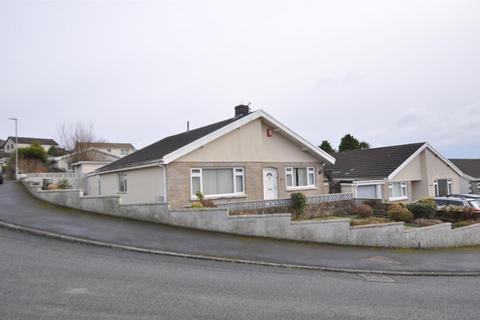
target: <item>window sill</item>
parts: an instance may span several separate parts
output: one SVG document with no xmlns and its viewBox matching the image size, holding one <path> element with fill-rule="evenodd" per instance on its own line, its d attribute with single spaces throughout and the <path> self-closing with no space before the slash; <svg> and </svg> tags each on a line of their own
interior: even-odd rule
<svg viewBox="0 0 480 320">
<path fill-rule="evenodd" d="M 225 194 L 223 195 L 205 195 L 204 198 L 206 200 L 225 199 L 234 198 L 246 198 L 249 196 L 245 194 Z M 190 201 L 198 201 L 198 198 L 196 197 L 191 197 Z"/>
<path fill-rule="evenodd" d="M 303 186 L 301 187 L 288 187 L 287 186 L 286 191 L 291 191 L 308 190 L 314 190 L 319 189 L 315 186 Z"/>
<path fill-rule="evenodd" d="M 118 194 L 127 194 L 127 192 L 120 192 L 119 190 Z"/>
<path fill-rule="evenodd" d="M 389 201 L 396 201 L 407 200 L 410 198 L 406 197 L 391 197 L 390 199 L 389 197 Z"/>
</svg>

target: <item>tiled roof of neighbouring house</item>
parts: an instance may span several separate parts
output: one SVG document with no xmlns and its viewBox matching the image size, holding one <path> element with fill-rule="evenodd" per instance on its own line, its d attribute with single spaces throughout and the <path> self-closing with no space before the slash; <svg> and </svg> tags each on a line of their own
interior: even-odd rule
<svg viewBox="0 0 480 320">
<path fill-rule="evenodd" d="M 465 174 L 475 178 L 479 178 L 480 180 L 480 159 L 448 159 L 456 166 Z"/>
<path fill-rule="evenodd" d="M 336 159 L 335 165 L 326 165 L 325 170 L 331 171 L 334 179 L 356 180 L 361 179 L 369 180 L 374 179 L 382 179 L 387 177 L 421 147 L 426 143 L 416 143 L 368 149 L 364 150 L 358 150 L 339 152 L 331 155 Z"/>
<path fill-rule="evenodd" d="M 41 145 L 48 145 L 57 146 L 58 144 L 55 140 L 51 139 L 42 138 L 22 137 L 18 137 L 18 143 L 21 144 L 30 144 L 37 143 Z M 16 141 L 16 137 L 12 136 L 9 136 L 6 140 L 11 139 L 15 142 Z"/>
<path fill-rule="evenodd" d="M 240 118 L 233 118 L 185 132 L 167 137 L 139 150 L 111 163 L 96 170 L 96 172 L 101 172 L 140 165 L 159 159 L 168 154 L 201 138 L 239 119 Z"/>
<path fill-rule="evenodd" d="M 104 148 L 119 149 L 124 149 L 122 148 L 129 149 L 135 149 L 133 145 L 130 143 L 121 143 L 101 142 L 79 142 L 78 144 L 77 142 L 77 147 L 82 144 L 86 145 L 86 147 L 91 148 L 106 149 Z"/>
</svg>

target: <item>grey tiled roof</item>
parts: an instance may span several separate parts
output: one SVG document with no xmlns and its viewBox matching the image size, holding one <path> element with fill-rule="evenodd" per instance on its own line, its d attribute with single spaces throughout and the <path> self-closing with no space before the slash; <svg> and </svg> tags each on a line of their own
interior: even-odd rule
<svg viewBox="0 0 480 320">
<path fill-rule="evenodd" d="M 185 132 L 167 137 L 126 156 L 96 170 L 96 172 L 101 172 L 140 165 L 159 159 L 166 155 L 203 137 L 237 120 L 239 118 L 232 118 L 223 121 Z"/>
<path fill-rule="evenodd" d="M 456 166 L 465 174 L 475 178 L 479 178 L 480 180 L 480 159 L 448 159 Z"/>
<path fill-rule="evenodd" d="M 376 179 L 382 179 L 387 177 L 421 147 L 426 143 L 422 142 L 409 144 L 375 148 L 364 150 L 355 150 L 335 153 L 331 155 L 337 160 L 335 164 L 325 166 L 325 170 L 331 170 L 334 179 L 341 180 L 354 180 L 363 179 L 367 180 Z"/>
</svg>

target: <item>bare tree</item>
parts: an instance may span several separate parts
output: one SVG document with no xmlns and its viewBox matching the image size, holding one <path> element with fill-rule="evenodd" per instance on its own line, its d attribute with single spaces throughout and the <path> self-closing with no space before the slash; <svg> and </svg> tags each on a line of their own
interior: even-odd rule
<svg viewBox="0 0 480 320">
<path fill-rule="evenodd" d="M 93 124 L 91 123 L 86 124 L 79 122 L 72 125 L 62 124 L 59 128 L 58 133 L 61 147 L 71 153 L 70 163 L 81 161 L 92 161 L 99 160 L 97 152 L 92 152 L 95 142 L 103 142 L 103 140 L 97 138 L 94 133 Z"/>
</svg>

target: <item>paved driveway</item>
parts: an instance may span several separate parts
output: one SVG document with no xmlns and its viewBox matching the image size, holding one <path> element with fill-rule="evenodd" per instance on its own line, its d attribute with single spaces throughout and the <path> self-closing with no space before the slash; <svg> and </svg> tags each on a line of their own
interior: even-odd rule
<svg viewBox="0 0 480 320">
<path fill-rule="evenodd" d="M 329 245 L 237 236 L 174 227 L 113 217 L 64 208 L 45 203 L 35 199 L 18 182 L 7 182 L 0 186 L 0 221 L 84 238 L 132 246 L 185 253 L 282 263 L 339 268 L 397 271 L 480 271 L 480 248 L 426 250 L 364 248 Z"/>
</svg>

